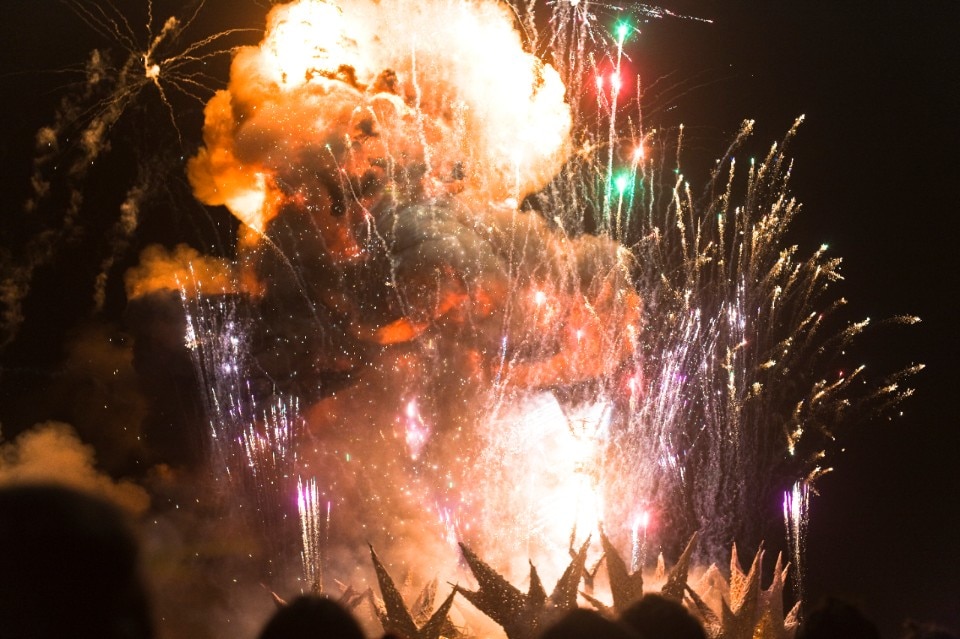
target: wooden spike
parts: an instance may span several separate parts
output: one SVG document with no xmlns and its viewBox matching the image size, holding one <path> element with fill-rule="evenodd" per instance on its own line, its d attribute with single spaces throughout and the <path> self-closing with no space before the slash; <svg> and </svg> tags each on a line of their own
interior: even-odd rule
<svg viewBox="0 0 960 639">
<path fill-rule="evenodd" d="M 606 559 L 607 571 L 613 599 L 614 608 L 618 613 L 622 612 L 633 603 L 641 598 L 643 594 L 643 579 L 641 569 L 631 575 L 624 560 L 619 554 L 607 536 L 601 531 L 601 541 Z"/>
<path fill-rule="evenodd" d="M 686 591 L 689 598 L 694 604 L 695 609 L 698 613 L 704 625 L 713 628 L 719 628 L 721 621 L 707 603 L 691 588 L 687 586 Z"/>
<path fill-rule="evenodd" d="M 574 557 L 558 581 L 550 597 L 551 606 L 556 609 L 565 610 L 571 610 L 577 607 L 577 597 L 579 585 L 585 568 L 587 550 L 590 542 L 589 537 Z M 531 589 L 531 600 L 532 598 L 532 587 Z"/>
<path fill-rule="evenodd" d="M 406 637 L 414 637 L 417 633 L 417 627 L 399 591 L 371 545 L 370 547 L 371 555 L 378 581 L 385 609 L 385 624 L 383 618 L 380 619 L 385 631 L 389 633 L 396 633 Z"/>
<path fill-rule="evenodd" d="M 608 616 L 613 616 L 617 613 L 612 606 L 609 606 L 595 597 L 585 592 L 581 591 L 580 594 L 582 596 L 601 613 Z"/>
<path fill-rule="evenodd" d="M 671 570 L 664 585 L 661 590 L 661 594 L 666 597 L 678 601 L 682 601 L 687 582 L 689 567 L 693 549 L 698 536 L 696 531 L 691 537 L 686 547 L 680 557 L 677 563 Z"/>
<path fill-rule="evenodd" d="M 417 639 L 440 639 L 442 633 L 450 624 L 447 618 L 457 591 L 455 587 L 437 610 L 419 630 L 417 635 Z"/>
<path fill-rule="evenodd" d="M 458 586 L 454 589 L 462 595 L 473 605 L 503 628 L 509 639 L 529 639 L 537 635 L 537 614 L 530 608 L 529 597 L 521 592 L 479 558 L 465 544 L 460 544 L 464 557 L 471 569 L 478 583 L 478 589 L 474 592 Z"/>
<path fill-rule="evenodd" d="M 547 595 L 541 579 L 536 568 L 532 562 L 528 562 L 530 570 L 530 584 L 527 595 L 527 603 L 531 608 L 540 609 L 546 605 Z"/>
<path fill-rule="evenodd" d="M 438 579 L 434 578 L 426 584 L 419 594 L 411 608 L 411 612 L 415 624 L 421 626 L 429 620 L 433 611 L 433 606 L 438 586 Z"/>
</svg>

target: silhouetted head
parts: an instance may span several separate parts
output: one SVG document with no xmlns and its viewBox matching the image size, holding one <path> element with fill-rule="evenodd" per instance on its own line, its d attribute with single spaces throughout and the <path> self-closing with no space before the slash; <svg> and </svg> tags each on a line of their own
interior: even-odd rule
<svg viewBox="0 0 960 639">
<path fill-rule="evenodd" d="M 39 485 L 0 488 L 0 638 L 48 639 L 68 637 L 79 639 L 145 639 L 153 636 L 147 597 L 139 569 L 137 541 L 124 514 L 114 505 L 93 496 L 62 487 Z"/>
<path fill-rule="evenodd" d="M 706 639 L 705 631 L 699 621 L 689 613 L 683 605 L 677 602 L 655 594 L 648 594 L 628 608 L 621 616 L 621 621 L 637 632 L 645 639 Z"/>
<path fill-rule="evenodd" d="M 796 639 L 879 639 L 880 635 L 875 625 L 868 620 L 858 608 L 851 604 L 834 598 L 827 598 L 810 610 L 797 630 Z"/>
<path fill-rule="evenodd" d="M 599 639 L 639 639 L 638 635 L 628 628 L 621 624 L 606 618 L 597 612 L 586 609 L 574 609 L 563 616 L 543 632 L 539 639 L 580 639 L 584 638 Z"/>
<path fill-rule="evenodd" d="M 315 596 L 300 596 L 279 610 L 273 615 L 259 635 L 259 639 L 364 639 L 364 633 L 350 612 L 335 602 L 327 598 Z"/>
<path fill-rule="evenodd" d="M 958 639 L 958 635 L 947 628 L 931 623 L 920 622 L 909 620 L 903 624 L 903 631 L 901 635 L 901 639 Z"/>
</svg>

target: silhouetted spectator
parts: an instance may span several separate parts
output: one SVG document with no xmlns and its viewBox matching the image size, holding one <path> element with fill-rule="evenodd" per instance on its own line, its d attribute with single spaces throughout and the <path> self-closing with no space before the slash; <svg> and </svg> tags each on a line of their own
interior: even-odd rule
<svg viewBox="0 0 960 639">
<path fill-rule="evenodd" d="M 606 618 L 596 611 L 585 609 L 576 609 L 567 613 L 549 627 L 540 635 L 540 639 L 639 639 L 638 635 L 629 628 L 619 623 Z"/>
<path fill-rule="evenodd" d="M 706 633 L 698 620 L 690 614 L 682 604 L 655 594 L 647 594 L 621 614 L 621 621 L 640 634 L 643 639 L 706 639 Z"/>
<path fill-rule="evenodd" d="M 930 623 L 917 622 L 911 620 L 904 623 L 901 639 L 958 639 L 957 634 L 948 629 L 938 625 Z"/>
<path fill-rule="evenodd" d="M 327 598 L 309 595 L 296 598 L 273 615 L 259 635 L 259 639 L 364 639 L 365 635 L 359 625 L 350 612 L 334 601 Z"/>
<path fill-rule="evenodd" d="M 39 485 L 23 485 L 0 488 L 0 639 L 146 639 L 153 636 L 149 607 L 138 564 L 138 544 L 127 519 L 117 507 L 96 497 L 62 487 Z"/>
<path fill-rule="evenodd" d="M 834 598 L 828 597 L 811 609 L 802 622 L 796 633 L 796 639 L 879 639 L 880 635 L 875 625 L 867 619 L 859 609 L 851 604 Z"/>
</svg>

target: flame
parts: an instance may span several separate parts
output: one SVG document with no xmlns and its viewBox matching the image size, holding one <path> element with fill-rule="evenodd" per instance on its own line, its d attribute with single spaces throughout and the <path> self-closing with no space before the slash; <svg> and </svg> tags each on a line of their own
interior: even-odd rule
<svg viewBox="0 0 960 639">
<path fill-rule="evenodd" d="M 292 4 L 279 6 L 268 15 L 267 33 L 260 46 L 267 73 L 282 90 L 294 90 L 308 83 L 315 74 L 334 75 L 341 65 L 348 65 L 356 69 L 362 61 L 358 55 L 349 55 L 351 45 L 346 39 L 346 27 L 343 11 L 334 4 L 326 2 L 298 2 Z"/>
<path fill-rule="evenodd" d="M 607 441 L 611 406 L 602 399 L 574 408 L 563 409 L 552 394 L 540 393 L 517 404 L 511 413 L 485 424 L 488 446 L 480 465 L 486 481 L 475 481 L 483 503 L 499 505 L 481 514 L 480 529 L 488 532 L 483 541 L 491 555 L 504 562 L 518 562 L 511 570 L 513 574 L 522 575 L 528 556 L 540 565 L 563 569 L 553 563 L 566 557 L 572 529 L 580 542 L 592 534 L 595 542 L 599 539 L 597 532 L 604 516 L 604 451 Z"/>
<path fill-rule="evenodd" d="M 207 105 L 203 147 L 187 169 L 197 197 L 209 204 L 225 204 L 244 224 L 262 231 L 277 214 L 290 189 L 297 190 L 300 176 L 290 168 L 309 156 L 358 176 L 368 169 L 374 157 L 405 166 L 425 165 L 424 189 L 436 193 L 452 188 L 469 193 L 478 202 L 516 200 L 544 186 L 569 156 L 570 111 L 558 72 L 525 51 L 507 7 L 495 2 L 450 3 L 443 0 L 428 0 L 412 7 L 400 0 L 356 0 L 342 7 L 318 0 L 302 0 L 274 8 L 268 16 L 266 36 L 259 46 L 241 48 L 233 61 L 228 89 L 218 93 Z M 333 157 L 346 145 L 348 157 Z"/>
</svg>

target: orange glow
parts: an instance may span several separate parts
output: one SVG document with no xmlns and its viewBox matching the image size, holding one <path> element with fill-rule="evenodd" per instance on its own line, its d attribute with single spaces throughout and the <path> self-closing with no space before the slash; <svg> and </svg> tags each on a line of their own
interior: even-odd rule
<svg viewBox="0 0 960 639">
<path fill-rule="evenodd" d="M 189 273 L 191 281 L 195 280 L 197 289 L 190 291 L 197 294 L 220 294 L 234 292 L 236 288 L 232 265 L 225 261 L 213 257 L 200 255 L 198 251 L 186 245 L 180 245 L 170 252 L 157 244 L 146 248 L 141 254 L 138 265 L 128 270 L 125 276 L 126 292 L 128 299 L 134 299 L 161 290 L 180 291 L 185 282 L 180 280 Z"/>
<path fill-rule="evenodd" d="M 304 155 L 344 163 L 343 169 L 366 171 L 365 159 L 377 156 L 428 167 L 422 186 L 427 194 L 457 193 L 479 202 L 519 199 L 547 184 L 569 155 L 570 110 L 564 99 L 565 89 L 556 71 L 525 51 L 509 10 L 494 2 L 462 4 L 431 0 L 414 12 L 401 0 L 355 0 L 341 6 L 319 0 L 301 0 L 272 9 L 261 45 L 241 48 L 232 62 L 230 84 L 207 104 L 203 146 L 189 164 L 189 175 L 197 197 L 207 204 L 227 206 L 242 222 L 262 232 L 278 211 L 277 184 L 290 184 L 289 167 Z M 337 158 L 329 143 L 353 139 L 361 157 Z M 356 135 L 360 121 L 377 132 L 358 141 Z"/>
</svg>

